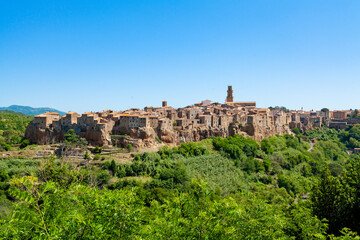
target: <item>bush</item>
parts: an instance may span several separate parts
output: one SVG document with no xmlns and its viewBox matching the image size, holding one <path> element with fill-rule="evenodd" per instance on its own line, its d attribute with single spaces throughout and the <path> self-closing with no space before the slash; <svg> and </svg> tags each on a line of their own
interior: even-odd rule
<svg viewBox="0 0 360 240">
<path fill-rule="evenodd" d="M 178 153 L 186 157 L 191 156 L 198 156 L 205 155 L 209 153 L 205 147 L 200 143 L 197 143 L 192 142 L 188 143 L 183 143 L 178 147 L 173 149 L 173 153 Z"/>
<path fill-rule="evenodd" d="M 300 135 L 301 133 L 299 129 L 295 127 L 295 128 L 292 129 L 293 131 L 296 135 Z"/>
<path fill-rule="evenodd" d="M 181 184 L 185 182 L 188 178 L 186 171 L 184 168 L 178 168 L 172 169 L 166 168 L 168 169 L 162 169 L 160 172 L 160 176 L 158 177 L 162 180 L 166 180 L 164 181 L 171 179 L 175 183 Z"/>
<path fill-rule="evenodd" d="M 22 149 L 28 146 L 30 143 L 28 139 L 23 139 L 21 142 L 20 148 Z"/>
<path fill-rule="evenodd" d="M 280 136 L 276 136 L 272 137 L 266 138 L 261 141 L 261 148 L 265 153 L 270 154 L 280 151 L 285 149 L 287 145 L 286 140 L 284 137 Z"/>
<path fill-rule="evenodd" d="M 97 146 L 93 149 L 93 153 L 98 153 L 99 155 L 102 151 L 102 148 Z"/>
<path fill-rule="evenodd" d="M 127 187 L 137 187 L 141 186 L 141 182 L 134 180 L 130 180 L 124 179 L 126 180 L 119 179 L 116 183 L 109 185 L 109 187 L 108 188 L 112 190 L 117 189 L 121 189 Z"/>
<path fill-rule="evenodd" d="M 98 187 L 99 186 L 103 186 L 104 185 L 110 180 L 111 176 L 108 172 L 109 171 L 104 170 L 100 170 L 97 174 L 96 178 L 97 182 Z"/>
<path fill-rule="evenodd" d="M 93 160 L 99 160 L 101 156 L 99 155 L 101 154 L 95 154 Z"/>
<path fill-rule="evenodd" d="M 129 151 L 127 152 L 131 152 L 133 148 L 132 144 L 127 144 L 126 149 Z"/>
<path fill-rule="evenodd" d="M 242 136 L 236 135 L 234 136 L 225 138 L 217 137 L 213 139 L 213 145 L 215 149 L 216 150 L 225 152 L 230 157 L 234 159 L 238 159 L 241 155 L 243 152 L 246 156 L 251 157 L 256 157 L 262 154 L 261 153 L 258 142 L 257 141 L 251 138 L 246 138 Z"/>
<path fill-rule="evenodd" d="M 1 148 L 6 151 L 12 150 L 11 149 L 11 145 L 8 144 L 4 142 L 0 142 Z"/>
<path fill-rule="evenodd" d="M 117 177 L 122 178 L 126 176 L 126 171 L 125 170 L 121 168 L 122 169 L 119 169 L 116 173 Z"/>
</svg>

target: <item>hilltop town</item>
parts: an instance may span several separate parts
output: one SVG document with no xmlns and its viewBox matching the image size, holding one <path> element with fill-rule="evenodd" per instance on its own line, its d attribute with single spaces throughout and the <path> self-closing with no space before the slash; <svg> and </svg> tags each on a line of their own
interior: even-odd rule
<svg viewBox="0 0 360 240">
<path fill-rule="evenodd" d="M 344 128 L 358 119 L 347 119 L 348 111 L 285 111 L 279 108 L 256 108 L 256 102 L 235 102 L 234 99 L 232 86 L 228 86 L 226 99 L 224 103 L 214 103 L 208 100 L 189 106 L 177 109 L 167 105 L 167 101 L 163 101 L 161 107 L 146 107 L 142 109 L 131 109 L 124 111 L 115 111 L 107 110 L 100 112 L 87 112 L 80 115 L 75 112 L 68 112 L 65 116 L 61 116 L 57 113 L 49 112 L 35 116 L 34 120 L 27 127 L 25 136 L 31 143 L 42 144 L 47 144 L 61 142 L 69 129 L 73 129 L 78 136 L 84 138 L 93 146 L 102 146 L 111 145 L 123 147 L 130 143 L 137 148 L 152 147 L 162 142 L 175 145 L 185 142 L 197 141 L 214 136 L 226 137 L 238 134 L 258 140 L 278 134 L 292 134 L 292 129 L 296 128 L 302 131 L 319 128 L 323 125 L 339 129 Z"/>
</svg>

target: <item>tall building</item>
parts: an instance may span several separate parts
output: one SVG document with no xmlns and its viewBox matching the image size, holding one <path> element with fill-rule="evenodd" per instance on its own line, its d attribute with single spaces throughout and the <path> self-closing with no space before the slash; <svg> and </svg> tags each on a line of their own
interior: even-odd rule
<svg viewBox="0 0 360 240">
<path fill-rule="evenodd" d="M 232 86 L 228 86 L 227 95 L 226 101 L 225 101 L 226 103 L 230 102 L 234 102 L 233 95 L 233 93 Z"/>
</svg>

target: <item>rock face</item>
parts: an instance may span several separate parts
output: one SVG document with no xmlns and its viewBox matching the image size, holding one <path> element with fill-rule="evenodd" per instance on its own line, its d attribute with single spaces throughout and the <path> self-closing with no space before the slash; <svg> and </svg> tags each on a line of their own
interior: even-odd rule
<svg viewBox="0 0 360 240">
<path fill-rule="evenodd" d="M 49 130 L 50 129 L 41 129 L 34 127 L 30 123 L 25 132 L 25 138 L 26 138 L 32 143 L 43 145 L 50 143 L 51 139 L 51 134 Z"/>
<path fill-rule="evenodd" d="M 130 137 L 136 139 L 143 139 L 141 140 L 150 139 L 155 139 L 157 136 L 153 128 L 149 127 L 141 127 L 137 129 L 132 129 L 132 131 L 130 133 Z"/>
</svg>

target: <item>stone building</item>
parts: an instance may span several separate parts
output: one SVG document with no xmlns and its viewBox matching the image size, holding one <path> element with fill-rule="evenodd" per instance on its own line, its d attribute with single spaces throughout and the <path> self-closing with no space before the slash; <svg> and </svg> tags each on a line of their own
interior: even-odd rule
<svg viewBox="0 0 360 240">
<path fill-rule="evenodd" d="M 347 112 L 345 111 L 333 111 L 332 114 L 332 118 L 337 119 L 343 119 L 347 118 Z"/>
<path fill-rule="evenodd" d="M 216 103 L 206 100 L 196 105 L 175 109 L 167 105 L 166 101 L 162 102 L 161 107 L 146 107 L 142 109 L 133 108 L 122 112 L 107 110 L 100 112 L 87 112 L 80 115 L 72 111 L 61 117 L 56 113 L 48 113 L 35 116 L 33 121 L 27 126 L 26 136 L 32 143 L 45 144 L 63 141 L 63 137 L 69 129 L 74 129 L 79 136 L 85 138 L 91 145 L 100 146 L 114 144 L 123 146 L 129 143 L 134 144 L 138 147 L 148 147 L 158 144 L 157 138 L 168 144 L 178 144 L 182 142 L 196 141 L 213 136 L 228 136 L 236 134 L 252 137 L 258 140 L 277 134 L 291 133 L 292 128 L 297 127 L 302 131 L 321 126 L 323 117 L 306 112 L 284 112 L 280 110 L 274 111 L 267 109 L 256 108 L 256 102 L 234 102 L 232 86 L 228 86 L 227 96 L 225 104 Z"/>
</svg>

